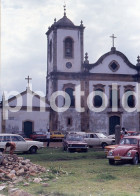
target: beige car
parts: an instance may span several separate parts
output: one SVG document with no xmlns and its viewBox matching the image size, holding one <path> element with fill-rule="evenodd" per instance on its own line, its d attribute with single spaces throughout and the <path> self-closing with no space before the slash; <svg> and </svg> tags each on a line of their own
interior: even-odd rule
<svg viewBox="0 0 140 196">
<path fill-rule="evenodd" d="M 19 152 L 30 152 L 32 154 L 36 153 L 38 149 L 39 149 L 43 148 L 43 144 L 42 142 L 34 141 L 25 140 L 23 137 L 17 134 L 0 134 L 0 151 L 3 151 L 5 147 L 5 145 L 7 142 L 11 142 L 10 141 L 15 143 L 16 145 L 16 150 L 14 151 Z"/>
<path fill-rule="evenodd" d="M 115 143 L 115 139 L 108 138 L 107 136 L 102 133 L 86 133 L 86 135 L 84 137 L 85 142 L 87 143 L 89 147 L 97 146 L 101 146 L 103 148 L 108 145 L 111 145 Z"/>
</svg>

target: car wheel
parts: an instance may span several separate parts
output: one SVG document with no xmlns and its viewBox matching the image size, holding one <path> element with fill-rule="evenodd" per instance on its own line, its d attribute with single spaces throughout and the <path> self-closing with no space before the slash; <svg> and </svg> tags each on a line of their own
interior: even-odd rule
<svg viewBox="0 0 140 196">
<path fill-rule="evenodd" d="M 29 149 L 30 154 L 36 154 L 37 152 L 37 147 L 33 146 Z"/>
<path fill-rule="evenodd" d="M 139 161 L 139 157 L 138 154 L 135 154 L 134 159 L 133 157 L 132 163 L 135 165 L 137 165 Z"/>
<path fill-rule="evenodd" d="M 104 142 L 104 143 L 101 144 L 101 145 L 104 150 L 105 146 L 109 145 L 108 144 Z"/>
<path fill-rule="evenodd" d="M 110 165 L 114 165 L 115 163 L 115 161 L 111 159 L 109 159 L 109 163 Z"/>
</svg>

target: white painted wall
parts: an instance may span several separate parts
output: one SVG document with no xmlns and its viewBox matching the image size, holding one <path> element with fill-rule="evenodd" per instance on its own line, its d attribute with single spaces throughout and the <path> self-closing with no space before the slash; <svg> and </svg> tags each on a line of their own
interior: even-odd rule
<svg viewBox="0 0 140 196">
<path fill-rule="evenodd" d="M 75 29 L 77 30 L 60 29 L 58 29 L 57 32 L 57 67 L 58 71 L 67 72 L 79 72 L 81 69 L 81 53 L 80 38 L 80 34 L 79 30 Z M 74 41 L 74 58 L 69 58 L 65 59 L 64 56 L 64 42 L 63 42 L 66 37 L 71 37 Z M 72 68 L 70 69 L 66 68 L 66 62 L 71 62 L 72 64 Z"/>
<path fill-rule="evenodd" d="M 2 108 L 0 108 L 0 134 L 2 131 Z"/>
<path fill-rule="evenodd" d="M 49 55 L 47 56 L 48 60 L 48 72 L 51 73 L 49 72 L 53 71 L 53 31 L 49 34 L 49 38 L 48 39 L 50 44 L 51 39 L 52 41 L 52 61 L 50 63 L 50 59 L 49 61 L 50 58 Z M 49 47 L 48 45 L 47 47 Z"/>
<path fill-rule="evenodd" d="M 49 112 L 45 112 L 33 111 L 34 112 L 18 111 L 20 112 L 12 113 L 14 112 L 9 112 L 9 117 L 7 121 L 6 122 L 6 132 L 11 133 L 23 133 L 23 122 L 26 121 L 30 121 L 34 122 L 34 131 L 36 132 L 40 132 L 45 133 L 49 126 Z"/>
<path fill-rule="evenodd" d="M 124 61 L 121 57 L 115 54 L 112 54 L 108 56 L 103 60 L 103 62 L 96 66 L 92 69 L 89 71 L 92 73 L 98 73 L 113 74 L 128 74 L 132 75 L 137 74 L 137 71 L 129 67 Z M 119 69 L 115 72 L 111 72 L 113 71 L 109 68 L 109 64 L 114 60 L 120 65 Z"/>
<path fill-rule="evenodd" d="M 41 96 L 39 97 L 35 96 L 35 93 L 32 93 L 30 90 L 26 92 L 29 92 L 22 95 L 22 94 L 17 95 L 17 99 L 14 99 L 10 101 L 8 105 L 11 106 L 26 106 L 41 107 L 49 107 L 49 105 L 45 103 L 45 97 L 41 97 Z"/>
</svg>

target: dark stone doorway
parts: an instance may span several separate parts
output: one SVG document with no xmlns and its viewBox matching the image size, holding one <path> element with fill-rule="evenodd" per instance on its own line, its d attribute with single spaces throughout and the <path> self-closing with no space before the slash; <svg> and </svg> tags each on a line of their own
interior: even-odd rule
<svg viewBox="0 0 140 196">
<path fill-rule="evenodd" d="M 115 127 L 116 125 L 120 125 L 120 117 L 116 116 L 111 116 L 109 119 L 109 135 L 114 134 L 115 134 Z"/>
<path fill-rule="evenodd" d="M 24 129 L 24 133 L 26 137 L 29 137 L 33 132 L 33 122 L 29 121 L 25 121 L 23 125 Z"/>
</svg>

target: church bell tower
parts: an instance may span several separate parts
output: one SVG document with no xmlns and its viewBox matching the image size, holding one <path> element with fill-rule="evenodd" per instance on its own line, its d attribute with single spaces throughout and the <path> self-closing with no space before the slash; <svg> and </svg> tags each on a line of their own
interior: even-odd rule
<svg viewBox="0 0 140 196">
<path fill-rule="evenodd" d="M 64 76 L 69 73 L 77 73 L 82 72 L 83 59 L 84 59 L 83 55 L 84 51 L 83 46 L 83 37 L 84 29 L 83 22 L 78 26 L 74 25 L 74 24 L 66 15 L 66 6 L 64 6 L 64 15 L 60 20 L 56 21 L 56 19 L 54 19 L 54 23 L 49 27 L 47 33 L 46 31 L 47 39 L 47 76 L 46 81 L 47 85 L 46 90 L 46 97 L 48 101 L 50 101 L 50 97 L 52 93 L 57 91 L 59 89 L 58 86 L 58 82 L 60 79 L 60 77 Z M 50 128 L 55 129 L 57 129 L 57 114 L 52 111 L 53 115 L 53 120 L 55 117 L 55 125 L 50 125 Z"/>
</svg>

